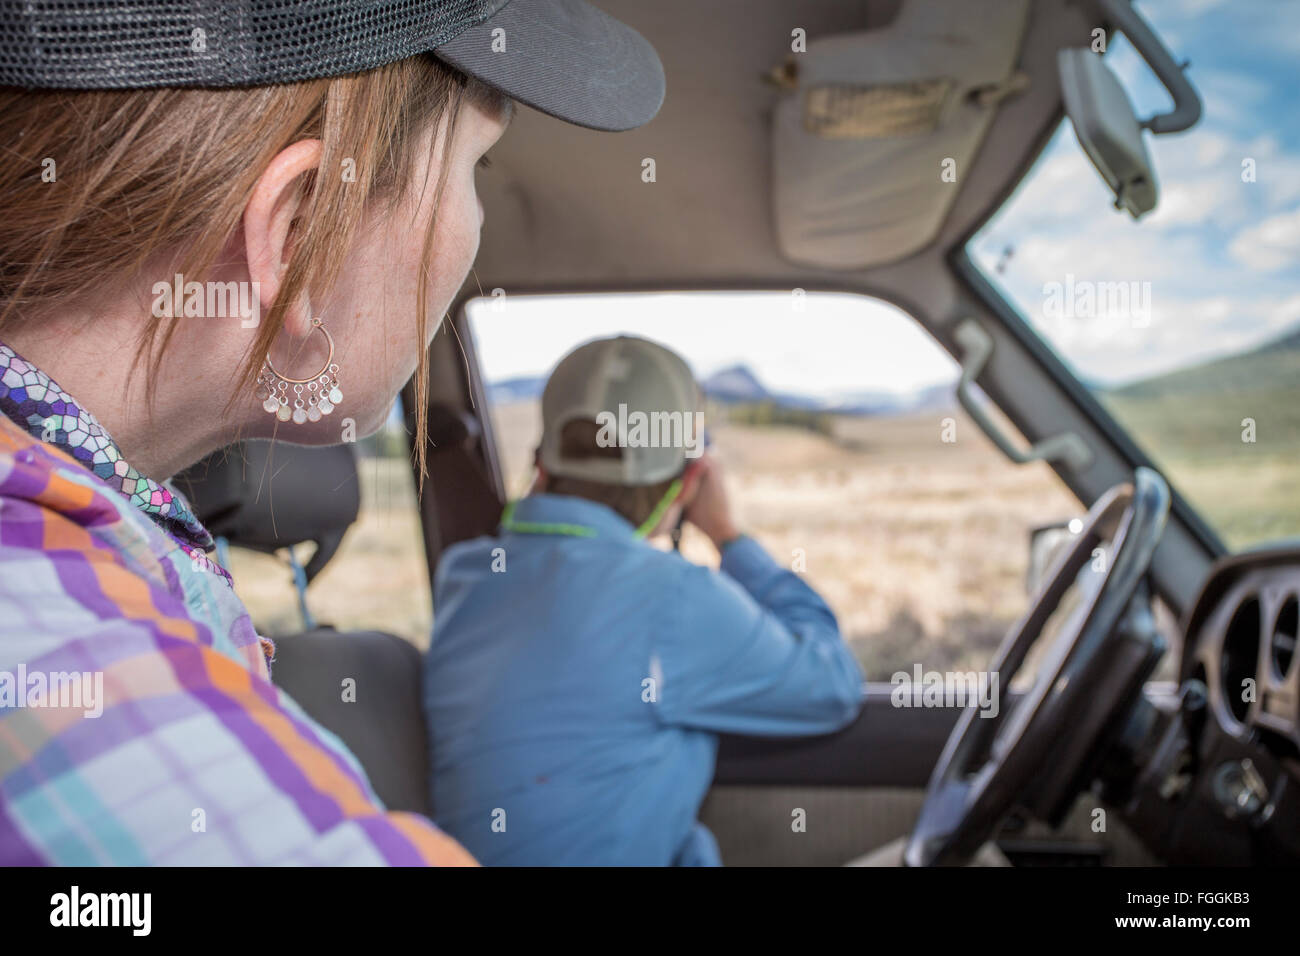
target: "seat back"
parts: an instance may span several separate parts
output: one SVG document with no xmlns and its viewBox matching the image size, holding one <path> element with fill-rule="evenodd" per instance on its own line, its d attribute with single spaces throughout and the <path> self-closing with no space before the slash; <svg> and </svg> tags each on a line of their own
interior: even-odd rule
<svg viewBox="0 0 1300 956">
<path fill-rule="evenodd" d="M 365 768 L 371 784 L 387 808 L 430 814 L 428 752 L 422 701 L 420 652 L 410 642 L 383 632 L 339 632 L 327 627 L 278 639 L 272 680 L 290 695 L 311 717 L 341 738 Z"/>
</svg>

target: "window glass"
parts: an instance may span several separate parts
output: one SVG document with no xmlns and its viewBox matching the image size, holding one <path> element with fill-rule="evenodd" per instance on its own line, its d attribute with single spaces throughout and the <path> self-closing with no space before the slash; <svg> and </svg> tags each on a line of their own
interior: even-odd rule
<svg viewBox="0 0 1300 956">
<path fill-rule="evenodd" d="M 490 412 L 508 491 L 514 497 L 527 492 L 540 431 L 539 398 L 548 373 L 563 355 L 586 340 L 623 333 L 648 337 L 677 351 L 691 365 L 706 394 L 706 420 L 712 446 L 724 463 L 740 521 L 779 562 L 802 573 L 833 607 L 870 680 L 888 680 L 895 671 L 962 669 L 986 664 L 1008 627 L 1024 610 L 1029 530 L 1079 513 L 1080 506 L 1046 465 L 1011 465 L 959 410 L 952 395 L 958 366 L 911 317 L 885 302 L 851 295 L 768 293 L 693 293 L 519 297 L 471 302 L 468 315 L 488 394 Z M 714 563 L 711 546 L 688 529 L 682 549 L 693 561 Z"/>
<path fill-rule="evenodd" d="M 1296 56 L 1300 55 L 1300 4 L 1257 0 L 1149 0 L 1141 10 L 1178 59 L 1190 59 L 1188 75 L 1204 100 L 1203 120 L 1186 133 L 1147 137 L 1161 193 L 1158 208 L 1138 222 L 1110 207 L 1109 193 L 1085 157 L 1068 122 L 1062 124 L 1024 183 L 968 246 L 973 260 L 1034 330 L 1048 343 L 1232 549 L 1268 540 L 1300 535 L 1300 272 L 1300 114 L 1293 104 Z M 1122 35 L 1115 36 L 1106 55 L 1142 118 L 1169 109 L 1170 98 Z"/>
</svg>

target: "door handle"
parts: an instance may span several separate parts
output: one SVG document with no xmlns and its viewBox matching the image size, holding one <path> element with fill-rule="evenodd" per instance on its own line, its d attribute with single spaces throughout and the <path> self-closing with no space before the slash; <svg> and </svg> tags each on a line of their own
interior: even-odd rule
<svg viewBox="0 0 1300 956">
<path fill-rule="evenodd" d="M 956 392 L 959 403 L 980 428 L 1009 459 L 1018 464 L 1036 461 L 1060 461 L 1076 472 L 1085 470 L 1093 461 L 1092 452 L 1082 438 L 1073 432 L 1064 432 L 1039 441 L 1026 450 L 1021 450 L 998 424 L 986 408 L 975 396 L 976 378 L 984 368 L 993 351 L 993 339 L 976 320 L 968 318 L 961 321 L 954 331 L 954 338 L 962 350 L 961 373 Z"/>
</svg>

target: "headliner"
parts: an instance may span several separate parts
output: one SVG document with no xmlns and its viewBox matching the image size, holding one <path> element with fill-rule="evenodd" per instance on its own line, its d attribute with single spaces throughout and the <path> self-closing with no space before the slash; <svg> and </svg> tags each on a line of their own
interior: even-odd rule
<svg viewBox="0 0 1300 956">
<path fill-rule="evenodd" d="M 781 91 L 761 79 L 786 57 L 792 27 L 805 27 L 809 38 L 887 25 L 897 10 L 897 0 L 806 0 L 794 14 L 784 0 L 658 0 L 653 4 L 628 0 L 601 0 L 596 4 L 641 30 L 661 53 L 668 81 L 662 112 L 642 129 L 614 134 L 584 130 L 521 108 L 509 132 L 492 151 L 493 169 L 479 178 L 487 219 L 475 270 L 483 289 L 502 288 L 509 294 L 546 291 L 687 288 L 800 288 L 871 292 L 896 301 L 923 321 L 947 315 L 951 303 L 934 275 L 949 247 L 965 238 L 1020 177 L 1061 113 L 1055 50 L 1089 35 L 1085 12 L 1066 0 L 1035 0 L 1017 68 L 1030 76 L 1029 90 L 1002 103 L 972 165 L 959 180 L 959 194 L 935 239 L 901 262 L 860 270 L 833 270 L 792 263 L 782 257 L 774 234 L 771 175 L 771 113 Z M 656 159 L 657 183 L 641 182 L 642 158 Z M 464 294 L 478 293 L 472 277 Z"/>
</svg>

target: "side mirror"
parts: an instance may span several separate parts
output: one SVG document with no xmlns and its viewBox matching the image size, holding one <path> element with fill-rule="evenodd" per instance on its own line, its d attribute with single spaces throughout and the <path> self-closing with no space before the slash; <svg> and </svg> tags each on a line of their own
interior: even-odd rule
<svg viewBox="0 0 1300 956">
<path fill-rule="evenodd" d="M 1143 128 L 1124 89 L 1102 57 L 1085 49 L 1071 48 L 1058 51 L 1058 68 L 1065 108 L 1081 147 L 1114 195 L 1116 209 L 1126 209 L 1135 220 L 1156 207 L 1158 191 L 1152 163 L 1143 135 Z"/>
<path fill-rule="evenodd" d="M 1069 527 L 1070 522 L 1060 522 L 1037 527 L 1031 530 L 1029 544 L 1029 559 L 1026 577 L 1026 592 L 1030 598 L 1036 596 L 1047 574 L 1051 569 L 1060 553 L 1065 549 L 1075 533 Z"/>
</svg>

